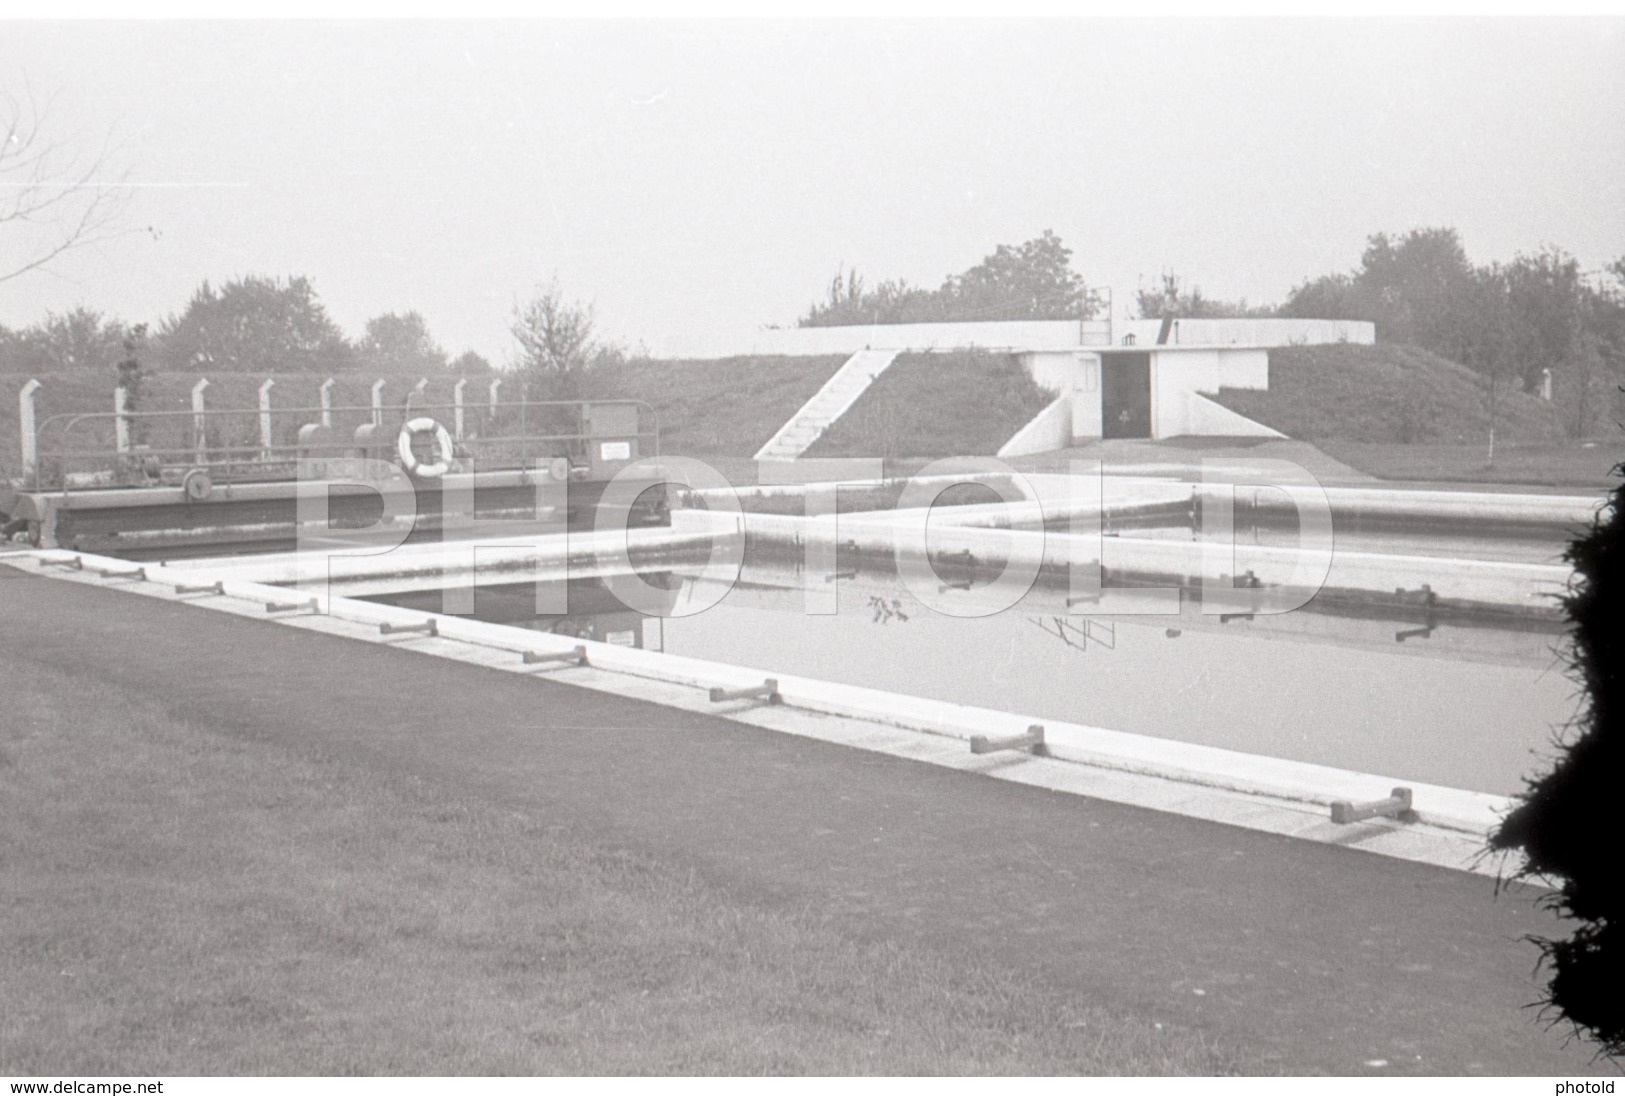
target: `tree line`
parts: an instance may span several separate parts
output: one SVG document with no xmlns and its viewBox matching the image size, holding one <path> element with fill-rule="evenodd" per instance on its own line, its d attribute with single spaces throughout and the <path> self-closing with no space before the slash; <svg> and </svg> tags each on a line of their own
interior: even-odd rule
<svg viewBox="0 0 1625 1096">
<path fill-rule="evenodd" d="M 452 358 L 431 333 L 423 316 L 415 311 L 385 313 L 367 320 L 362 337 L 351 340 L 331 318 L 308 278 L 247 275 L 216 287 L 205 281 L 184 307 L 155 326 L 133 324 L 82 305 L 16 330 L 0 325 L 0 371 L 33 375 L 88 368 L 196 373 L 244 373 L 303 372 L 327 374 L 366 372 L 475 375 L 493 372 L 493 364 L 472 350 Z M 516 343 L 510 365 L 520 373 L 548 379 L 561 390 L 586 367 L 603 362 L 625 360 L 627 350 L 597 337 L 593 307 L 568 298 L 554 281 L 537 287 L 529 298 L 514 303 L 509 327 Z"/>
<path fill-rule="evenodd" d="M 1041 235 L 1016 246 L 1001 244 L 979 263 L 960 274 L 949 276 L 936 290 L 913 286 L 903 279 L 886 280 L 869 289 L 857 271 L 838 270 L 827 289 L 826 300 L 813 303 L 797 323 L 803 327 L 934 322 L 1087 319 L 1098 313 L 1102 300 L 1071 267 L 1072 252 L 1054 232 L 1046 229 Z"/>
<path fill-rule="evenodd" d="M 330 317 L 308 278 L 296 276 L 284 279 L 248 274 L 216 288 L 205 280 L 182 309 L 153 326 L 129 323 L 84 306 L 48 315 L 34 324 L 15 331 L 0 325 L 0 366 L 10 373 L 45 374 L 69 369 L 106 368 L 133 358 L 148 370 L 187 372 L 307 372 L 332 374 L 376 370 L 475 373 L 490 372 L 491 364 L 472 350 L 452 359 L 430 332 L 421 313 L 385 313 L 368 320 L 361 338 L 351 340 Z"/>
<path fill-rule="evenodd" d="M 1564 409 L 1570 434 L 1584 436 L 1601 423 L 1625 373 L 1625 256 L 1594 272 L 1583 272 L 1576 258 L 1556 246 L 1518 255 L 1510 261 L 1476 265 L 1469 261 L 1455 229 L 1424 227 L 1394 238 L 1382 232 L 1370 237 L 1357 270 L 1310 279 L 1296 287 L 1278 311 L 1284 316 L 1374 320 L 1380 340 L 1410 343 L 1466 365 L 1485 377 L 1492 390 L 1510 384 L 1527 393 L 1540 390 L 1544 370 L 1551 369 L 1556 399 Z"/>
</svg>

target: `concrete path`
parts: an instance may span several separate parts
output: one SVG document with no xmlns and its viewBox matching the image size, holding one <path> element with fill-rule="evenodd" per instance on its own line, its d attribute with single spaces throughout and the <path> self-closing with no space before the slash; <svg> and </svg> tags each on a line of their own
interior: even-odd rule
<svg viewBox="0 0 1625 1096">
<path fill-rule="evenodd" d="M 852 935 L 901 938 L 951 957 L 970 949 L 1089 1000 L 1199 1027 L 1246 1059 L 1288 1072 L 1566 1075 L 1599 1071 L 1588 1050 L 1535 1022 L 1534 951 L 1521 937 L 1558 930 L 1525 889 L 1494 896 L 1493 882 L 1477 877 L 1004 783 L 548 682 L 422 657 L 408 648 L 364 644 L 0 568 L 0 676 L 19 675 L 42 663 L 140 694 L 222 733 L 317 750 L 336 762 L 396 770 L 554 818 L 695 870 L 746 902 L 812 908 Z"/>
</svg>

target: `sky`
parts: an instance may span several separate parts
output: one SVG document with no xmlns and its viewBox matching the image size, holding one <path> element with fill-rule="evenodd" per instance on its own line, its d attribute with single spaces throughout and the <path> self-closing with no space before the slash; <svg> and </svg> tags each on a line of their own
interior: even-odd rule
<svg viewBox="0 0 1625 1096">
<path fill-rule="evenodd" d="M 1055 230 L 1090 284 L 1111 287 L 1119 314 L 1165 270 L 1215 296 L 1276 303 L 1303 278 L 1354 268 L 1369 234 L 1454 225 L 1477 263 L 1558 244 L 1591 270 L 1625 254 L 1625 20 L 1253 20 L 1037 21 L 14 22 L 0 23 L 0 90 L 50 104 L 49 135 L 89 155 L 108 139 L 133 188 L 120 235 L 0 287 L 0 324 L 18 327 L 80 304 L 138 323 L 178 312 L 198 285 L 252 274 L 309 276 L 334 319 L 353 336 L 376 314 L 419 310 L 445 349 L 508 360 L 512 306 L 546 281 L 595 308 L 601 336 L 662 355 L 727 353 L 765 324 L 791 325 L 840 268 L 934 287 L 995 249 Z M 0 258 L 17 240 L 0 224 Z"/>
</svg>

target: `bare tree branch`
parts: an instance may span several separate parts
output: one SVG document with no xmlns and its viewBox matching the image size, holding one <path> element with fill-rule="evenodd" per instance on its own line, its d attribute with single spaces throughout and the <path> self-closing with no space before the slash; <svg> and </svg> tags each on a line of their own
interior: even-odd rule
<svg viewBox="0 0 1625 1096">
<path fill-rule="evenodd" d="M 0 93 L 0 284 L 44 268 L 68 251 L 101 243 L 119 234 L 118 225 L 133 194 L 128 171 L 120 169 L 111 135 L 87 153 L 76 141 L 51 137 L 51 100 L 41 107 L 32 94 Z"/>
</svg>

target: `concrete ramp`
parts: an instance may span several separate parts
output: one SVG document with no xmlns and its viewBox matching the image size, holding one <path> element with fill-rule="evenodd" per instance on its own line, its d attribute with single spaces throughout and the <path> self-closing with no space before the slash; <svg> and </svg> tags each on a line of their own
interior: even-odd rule
<svg viewBox="0 0 1625 1096">
<path fill-rule="evenodd" d="M 754 455 L 756 460 L 793 460 L 805 452 L 830 425 L 844 414 L 897 357 L 898 351 L 865 349 L 853 354 L 810 400 Z"/>
</svg>

